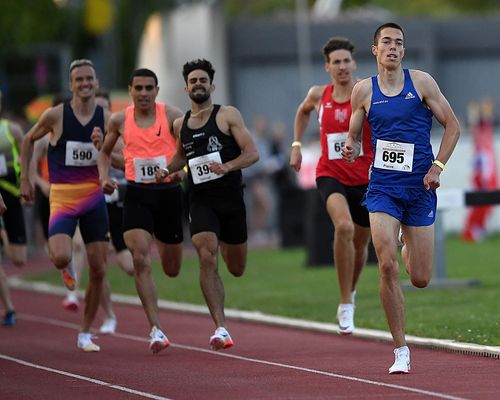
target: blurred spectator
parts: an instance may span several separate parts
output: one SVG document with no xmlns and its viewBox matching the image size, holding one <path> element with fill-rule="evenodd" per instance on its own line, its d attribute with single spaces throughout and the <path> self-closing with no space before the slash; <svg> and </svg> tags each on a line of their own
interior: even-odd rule
<svg viewBox="0 0 500 400">
<path fill-rule="evenodd" d="M 23 209 L 21 203 L 19 187 L 20 181 L 20 172 L 19 153 L 23 137 L 23 132 L 20 125 L 6 118 L 0 118 L 0 239 L 4 252 L 16 266 L 23 266 L 26 261 L 26 234 Z M 16 324 L 16 315 L 5 273 L 2 266 L 0 266 L 0 301 L 4 307 L 5 313 L 2 323 L 3 326 L 12 326 Z M 0 93 L 0 112 L 1 108 L 1 91 Z"/>
<path fill-rule="evenodd" d="M 272 209 L 271 187 L 270 174 L 272 170 L 271 166 L 273 162 L 271 158 L 271 151 L 269 125 L 267 119 L 261 115 L 255 115 L 251 130 L 252 136 L 260 157 L 259 161 L 246 169 L 243 175 L 244 181 L 248 189 L 246 193 L 249 213 L 248 217 L 249 235 L 249 244 L 257 246 L 270 243 L 273 235 L 273 227 L 270 220 Z"/>
<path fill-rule="evenodd" d="M 290 196 L 296 196 L 297 190 L 296 176 L 288 166 L 289 152 L 287 129 L 286 124 L 282 121 L 273 122 L 271 133 L 270 150 L 270 155 L 268 164 L 269 168 L 272 204 L 272 217 L 271 219 L 275 237 L 283 246 L 284 236 L 288 233 L 284 232 L 288 225 L 285 218 L 292 218 L 290 211 Z"/>
<path fill-rule="evenodd" d="M 498 187 L 496 169 L 497 171 L 493 137 L 494 115 L 494 105 L 491 99 L 487 98 L 480 103 L 472 102 L 468 108 L 468 115 L 469 123 L 472 134 L 474 152 L 473 161 L 472 186 L 474 190 L 493 190 Z M 494 210 L 492 205 L 472 207 L 469 211 L 468 217 L 461 236 L 463 241 L 476 242 L 482 240 L 485 235 L 488 220 Z"/>
</svg>

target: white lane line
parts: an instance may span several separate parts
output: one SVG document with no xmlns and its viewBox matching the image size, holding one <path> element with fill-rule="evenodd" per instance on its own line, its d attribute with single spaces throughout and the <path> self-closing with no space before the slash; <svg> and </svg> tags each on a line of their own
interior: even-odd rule
<svg viewBox="0 0 500 400">
<path fill-rule="evenodd" d="M 298 328 L 307 330 L 337 334 L 339 329 L 337 324 L 321 322 L 264 314 L 257 311 L 245 311 L 225 308 L 226 317 L 244 321 L 262 323 L 274 326 Z M 467 354 L 475 356 L 489 357 L 500 359 L 500 346 L 487 346 L 470 343 L 458 342 L 454 340 L 429 338 L 406 335 L 407 343 L 424 348 L 452 351 L 461 354 Z M 64 296 L 67 291 L 63 287 L 49 284 L 45 282 L 33 282 L 25 281 L 16 277 L 10 277 L 8 281 L 11 287 L 53 295 L 57 294 Z M 205 315 L 210 315 L 206 305 L 197 305 L 158 299 L 158 304 L 161 309 L 173 310 Z M 357 328 L 353 333 L 353 337 L 392 343 L 392 337 L 390 332 L 370 329 Z M 112 294 L 113 303 L 130 304 L 141 307 L 140 299 L 136 296 L 117 294 Z M 79 293 L 83 296 L 83 292 Z"/>
<path fill-rule="evenodd" d="M 89 382 L 97 385 L 118 390 L 124 392 L 140 396 L 151 399 L 160 400 L 173 400 L 168 398 L 132 389 L 118 385 L 113 384 L 100 380 L 76 374 L 71 373 L 64 371 L 32 363 L 19 359 L 12 357 L 6 355 L 0 354 L 0 359 L 17 363 L 24 366 L 41 370 L 73 378 L 80 380 Z"/>
<path fill-rule="evenodd" d="M 446 394 L 414 388 L 398 385 L 381 382 L 345 375 L 286 364 L 240 356 L 228 353 L 219 352 L 186 345 L 171 343 L 171 347 L 177 348 L 185 350 L 211 354 L 217 356 L 231 358 L 254 363 L 289 369 L 351 381 L 377 386 L 385 387 L 415 393 L 422 394 L 433 397 L 450 400 L 467 400 L 466 398 L 458 397 Z M 78 325 L 69 323 L 55 319 L 36 316 L 32 315 L 22 314 L 17 318 L 40 322 L 57 326 L 69 328 L 78 329 Z M 117 332 L 114 336 L 129 340 L 143 342 L 147 342 L 146 338 L 133 335 L 125 334 Z"/>
</svg>

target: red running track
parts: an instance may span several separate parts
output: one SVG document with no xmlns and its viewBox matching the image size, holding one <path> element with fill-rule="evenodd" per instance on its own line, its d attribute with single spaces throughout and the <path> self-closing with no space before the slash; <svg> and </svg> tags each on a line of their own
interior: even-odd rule
<svg viewBox="0 0 500 400">
<path fill-rule="evenodd" d="M 101 347 L 101 352 L 89 354 L 76 349 L 76 337 L 81 315 L 64 311 L 61 306 L 61 297 L 16 289 L 12 295 L 18 311 L 18 324 L 11 328 L 0 327 L 0 400 L 35 399 L 138 399 L 142 398 L 165 399 L 274 399 L 479 399 L 484 400 L 500 398 L 500 362 L 496 359 L 418 348 L 412 348 L 412 373 L 408 375 L 388 375 L 387 369 L 393 361 L 391 344 L 343 336 L 231 320 L 227 323 L 236 346 L 223 352 L 213 352 L 208 349 L 208 338 L 214 329 L 209 316 L 162 310 L 161 317 L 164 328 L 172 343 L 171 347 L 157 355 L 150 354 L 147 343 L 148 327 L 142 308 L 136 306 L 115 304 L 118 321 L 118 333 L 114 336 L 100 336 L 96 341 Z"/>
</svg>

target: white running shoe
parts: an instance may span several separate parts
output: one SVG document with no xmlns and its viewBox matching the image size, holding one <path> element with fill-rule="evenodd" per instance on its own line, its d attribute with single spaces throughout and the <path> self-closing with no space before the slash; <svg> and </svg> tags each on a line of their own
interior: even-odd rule
<svg viewBox="0 0 500 400">
<path fill-rule="evenodd" d="M 154 355 L 165 349 L 170 345 L 169 341 L 166 335 L 159 329 L 155 326 L 152 327 L 150 334 L 150 338 L 151 338 L 149 342 L 150 344 L 149 346 Z"/>
<path fill-rule="evenodd" d="M 395 362 L 389 369 L 389 374 L 409 374 L 411 370 L 410 365 L 410 351 L 408 346 L 403 346 L 398 348 L 394 349 L 395 358 Z"/>
<path fill-rule="evenodd" d="M 117 320 L 114 318 L 106 318 L 102 324 L 99 330 L 100 333 L 105 334 L 115 334 L 116 330 Z"/>
<path fill-rule="evenodd" d="M 354 327 L 354 308 L 355 308 L 353 304 L 339 304 L 337 311 L 337 316 L 339 328 L 340 333 L 344 335 L 352 334 Z"/>
<path fill-rule="evenodd" d="M 70 311 L 76 312 L 79 310 L 80 304 L 77 296 L 75 292 L 76 291 L 69 291 L 66 296 L 62 301 L 62 305 L 65 310 Z"/>
<path fill-rule="evenodd" d="M 81 349 L 85 352 L 96 352 L 100 351 L 100 347 L 94 343 L 93 342 L 92 340 L 93 336 L 90 332 L 81 332 L 78 334 L 77 343 L 77 347 Z"/>
<path fill-rule="evenodd" d="M 209 344 L 212 350 L 217 350 L 226 349 L 234 345 L 233 341 L 228 332 L 224 327 L 220 327 L 215 330 L 215 334 L 210 337 Z"/>
</svg>

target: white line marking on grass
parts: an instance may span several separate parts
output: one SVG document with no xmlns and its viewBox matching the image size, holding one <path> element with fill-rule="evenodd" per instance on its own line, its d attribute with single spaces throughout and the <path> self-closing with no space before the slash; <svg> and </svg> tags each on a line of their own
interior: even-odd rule
<svg viewBox="0 0 500 400">
<path fill-rule="evenodd" d="M 446 394 L 414 388 L 398 385 L 381 382 L 345 375 L 303 367 L 263 360 L 240 356 L 228 353 L 224 353 L 186 345 L 171 343 L 171 347 L 185 350 L 211 354 L 217 356 L 235 359 L 243 361 L 283 368 L 341 379 L 361 383 L 377 386 L 390 388 L 403 391 L 421 394 L 433 397 L 450 400 L 467 400 L 466 398 L 458 397 Z M 62 327 L 78 329 L 78 325 L 65 322 L 55 319 L 36 316 L 33 315 L 21 314 L 18 318 L 27 320 L 36 321 Z M 113 336 L 134 341 L 147 342 L 147 339 L 133 335 L 117 333 Z"/>
<path fill-rule="evenodd" d="M 168 398 L 132 389 L 118 385 L 113 384 L 96 379 L 76 374 L 71 373 L 64 371 L 32 363 L 16 358 L 1 354 L 0 353 L 0 358 L 10 362 L 14 362 L 21 365 L 28 367 L 37 369 L 57 374 L 92 383 L 101 386 L 144 397 L 157 400 L 173 400 Z"/>
</svg>

